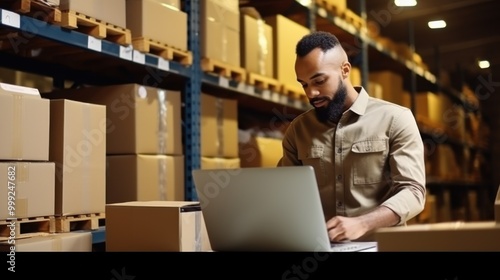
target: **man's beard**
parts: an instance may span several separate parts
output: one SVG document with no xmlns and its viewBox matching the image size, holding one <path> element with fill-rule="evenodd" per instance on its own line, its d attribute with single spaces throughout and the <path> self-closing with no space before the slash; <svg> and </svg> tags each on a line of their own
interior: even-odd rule
<svg viewBox="0 0 500 280">
<path fill-rule="evenodd" d="M 335 95 L 331 101 L 328 97 L 323 97 L 310 100 L 311 106 L 314 101 L 321 100 L 328 100 L 328 104 L 324 107 L 320 107 L 314 108 L 318 119 L 322 122 L 326 122 L 331 121 L 337 123 L 340 119 L 341 115 L 343 114 L 343 110 L 345 101 L 347 94 L 347 90 L 341 79 L 339 79 L 339 85 Z"/>
</svg>

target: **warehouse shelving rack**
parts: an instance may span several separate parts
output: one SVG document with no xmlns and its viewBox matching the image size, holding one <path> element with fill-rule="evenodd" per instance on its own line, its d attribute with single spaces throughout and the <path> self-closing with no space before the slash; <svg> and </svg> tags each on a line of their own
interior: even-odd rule
<svg viewBox="0 0 500 280">
<path fill-rule="evenodd" d="M 235 98 L 250 109 L 263 112 L 278 108 L 296 115 L 310 108 L 308 102 L 295 100 L 279 93 L 267 90 L 261 90 L 251 85 L 201 71 L 199 34 L 200 18 L 200 0 L 185 0 L 183 9 L 188 15 L 188 46 L 193 56 L 192 65 L 185 65 L 176 61 L 168 61 L 154 54 L 142 53 L 130 47 L 57 26 L 36 18 L 0 8 L 0 37 L 4 39 L 0 45 L 0 66 L 26 72 L 34 73 L 54 78 L 54 87 L 63 87 L 65 81 L 72 81 L 76 84 L 108 85 L 109 84 L 134 83 L 182 91 L 183 101 L 183 138 L 185 158 L 185 200 L 197 200 L 191 175 L 191 171 L 200 167 L 200 92 L 205 91 L 221 96 Z M 434 75 L 411 62 L 400 58 L 396 53 L 389 51 L 348 22 L 318 6 L 312 0 L 308 6 L 297 0 L 286 0 L 289 5 L 286 15 L 314 31 L 318 27 L 333 32 L 350 47 L 350 56 L 354 63 L 361 65 L 362 76 L 366 76 L 369 70 L 392 70 L 404 74 L 404 85 L 413 94 L 417 91 L 435 90 L 440 89 L 439 82 Z M 467 104 L 455 91 L 449 90 L 461 104 Z M 276 9 L 268 9 L 270 14 L 281 13 Z M 369 60 L 384 63 L 368 63 Z M 365 0 L 360 0 L 362 8 Z"/>
</svg>

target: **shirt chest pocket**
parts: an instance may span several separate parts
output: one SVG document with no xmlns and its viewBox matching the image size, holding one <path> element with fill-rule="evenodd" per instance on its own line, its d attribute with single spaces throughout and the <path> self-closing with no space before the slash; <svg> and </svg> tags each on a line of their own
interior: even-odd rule
<svg viewBox="0 0 500 280">
<path fill-rule="evenodd" d="M 384 168 L 387 159 L 388 151 L 388 139 L 379 139 L 375 140 L 366 140 L 354 143 L 351 149 L 352 154 L 353 182 L 355 184 L 370 184 L 379 183 L 383 180 Z"/>
<path fill-rule="evenodd" d="M 326 169 L 324 158 L 324 148 L 321 146 L 317 146 L 309 149 L 310 150 L 302 151 L 298 156 L 302 163 L 302 165 L 308 165 L 313 167 L 315 172 L 317 182 L 319 186 L 325 185 Z"/>
</svg>

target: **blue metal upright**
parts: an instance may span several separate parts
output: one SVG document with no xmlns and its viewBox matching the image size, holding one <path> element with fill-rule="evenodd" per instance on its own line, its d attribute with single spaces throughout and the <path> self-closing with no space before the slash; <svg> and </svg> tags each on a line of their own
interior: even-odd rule
<svg viewBox="0 0 500 280">
<path fill-rule="evenodd" d="M 200 168 L 200 117 L 201 119 L 200 108 L 201 82 L 202 75 L 200 59 L 200 43 L 199 39 L 200 19 L 200 0 L 185 0 L 185 10 L 188 15 L 188 46 L 193 56 L 193 60 L 191 74 L 186 83 L 185 90 L 184 126 L 185 164 L 185 199 L 189 201 L 197 201 L 198 199 L 194 186 L 192 175 L 192 170 Z"/>
</svg>

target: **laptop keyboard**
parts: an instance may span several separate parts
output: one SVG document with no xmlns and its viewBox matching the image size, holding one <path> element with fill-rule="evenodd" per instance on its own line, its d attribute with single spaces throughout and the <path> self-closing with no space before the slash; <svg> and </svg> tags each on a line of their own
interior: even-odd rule
<svg viewBox="0 0 500 280">
<path fill-rule="evenodd" d="M 333 252 L 351 252 L 364 251 L 370 249 L 376 249 L 376 242 L 343 242 L 339 243 L 333 243 L 331 244 L 331 248 Z"/>
</svg>

